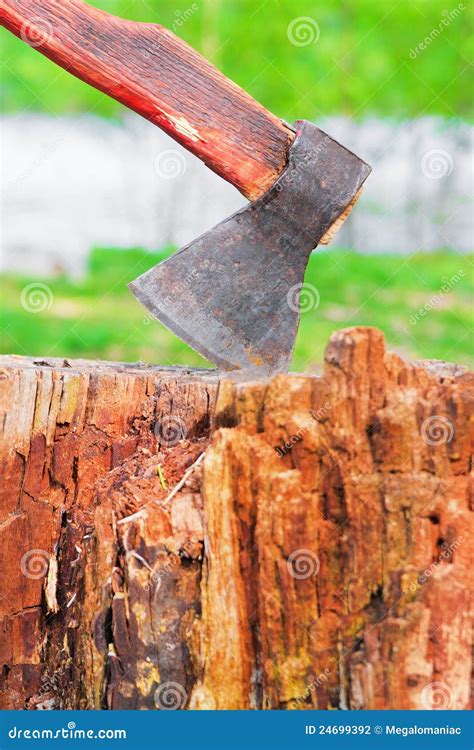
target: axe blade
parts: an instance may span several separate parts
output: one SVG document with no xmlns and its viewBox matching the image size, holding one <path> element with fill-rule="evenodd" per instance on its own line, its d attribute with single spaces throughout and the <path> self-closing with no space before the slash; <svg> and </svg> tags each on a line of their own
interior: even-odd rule
<svg viewBox="0 0 474 750">
<path fill-rule="evenodd" d="M 155 317 L 199 353 L 218 366 L 228 370 L 241 370 L 253 375 L 264 375 L 287 371 L 291 360 L 299 321 L 298 299 L 309 257 L 319 240 L 352 200 L 371 171 L 368 165 L 311 123 L 299 120 L 295 125 L 297 135 L 289 150 L 288 164 L 272 187 L 260 198 L 234 214 L 163 262 L 148 271 L 129 285 L 132 292 Z"/>
</svg>

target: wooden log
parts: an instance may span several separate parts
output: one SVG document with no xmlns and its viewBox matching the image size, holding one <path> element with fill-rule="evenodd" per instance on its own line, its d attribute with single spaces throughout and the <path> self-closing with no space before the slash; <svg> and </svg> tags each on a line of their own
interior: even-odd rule
<svg viewBox="0 0 474 750">
<path fill-rule="evenodd" d="M 21 357 L 2 357 L 0 363 L 0 409 L 3 426 L 0 459 L 2 479 L 0 497 L 0 649 L 3 668 L 0 707 L 35 705 L 34 695 L 47 696 L 38 700 L 49 708 L 49 695 L 74 676 L 78 692 L 87 689 L 81 683 L 74 645 L 80 630 L 79 614 L 84 593 L 84 573 L 81 566 L 93 541 L 94 513 L 100 482 L 110 476 L 131 457 L 147 450 L 154 458 L 155 473 L 161 449 L 167 450 L 186 435 L 191 457 L 206 444 L 217 385 L 216 378 L 205 372 L 193 372 L 180 368 L 157 368 L 109 363 L 59 360 L 40 361 Z M 124 512 L 132 512 L 137 501 L 134 492 L 124 498 Z M 178 474 L 187 453 L 180 441 Z"/>
<path fill-rule="evenodd" d="M 474 376 L 458 366 L 429 362 L 408 364 L 386 350 L 381 332 L 357 327 L 335 333 L 328 344 L 322 378 L 305 375 L 278 376 L 269 382 L 235 383 L 208 373 L 78 362 L 38 364 L 24 358 L 2 358 L 0 387 L 5 437 L 1 457 L 5 477 L 0 527 L 3 624 L 3 707 L 144 709 L 469 708 L 472 662 L 472 437 Z"/>
</svg>

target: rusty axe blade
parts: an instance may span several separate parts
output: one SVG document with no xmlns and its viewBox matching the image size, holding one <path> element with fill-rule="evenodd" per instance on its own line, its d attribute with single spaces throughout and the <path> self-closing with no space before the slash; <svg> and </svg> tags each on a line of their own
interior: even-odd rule
<svg viewBox="0 0 474 750">
<path fill-rule="evenodd" d="M 326 231 L 352 200 L 371 171 L 368 165 L 315 126 L 300 120 L 296 124 L 297 136 L 289 151 L 288 164 L 276 182 L 262 197 L 231 216 L 163 262 L 148 271 L 129 285 L 133 293 L 154 316 L 198 352 L 219 367 L 264 375 L 287 371 L 292 356 L 299 320 L 299 295 L 310 254 Z"/>
</svg>

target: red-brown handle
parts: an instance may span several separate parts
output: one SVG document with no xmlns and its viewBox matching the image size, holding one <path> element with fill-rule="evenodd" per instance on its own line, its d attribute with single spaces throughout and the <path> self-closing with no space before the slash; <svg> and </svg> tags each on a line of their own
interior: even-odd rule
<svg viewBox="0 0 474 750">
<path fill-rule="evenodd" d="M 285 166 L 288 148 L 295 135 L 291 130 L 238 86 L 230 81 L 187 44 L 159 25 L 132 22 L 118 18 L 89 6 L 80 0 L 1 0 L 0 21 L 8 29 L 66 70 L 129 107 L 160 127 L 206 163 L 209 167 L 234 185 L 249 199 L 255 199 L 268 189 Z"/>
</svg>

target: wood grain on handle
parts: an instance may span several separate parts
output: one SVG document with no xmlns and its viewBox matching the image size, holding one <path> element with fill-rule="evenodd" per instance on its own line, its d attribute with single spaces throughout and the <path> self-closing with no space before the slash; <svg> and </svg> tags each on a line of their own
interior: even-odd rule
<svg viewBox="0 0 474 750">
<path fill-rule="evenodd" d="M 129 107 L 161 128 L 201 159 L 215 172 L 237 187 L 245 196 L 252 200 L 258 197 L 270 187 L 285 166 L 288 148 L 295 135 L 291 130 L 238 86 L 230 81 L 187 44 L 159 25 L 131 22 L 100 11 L 78 0 L 1 0 L 0 21 L 5 27 L 71 73 Z"/>
</svg>

